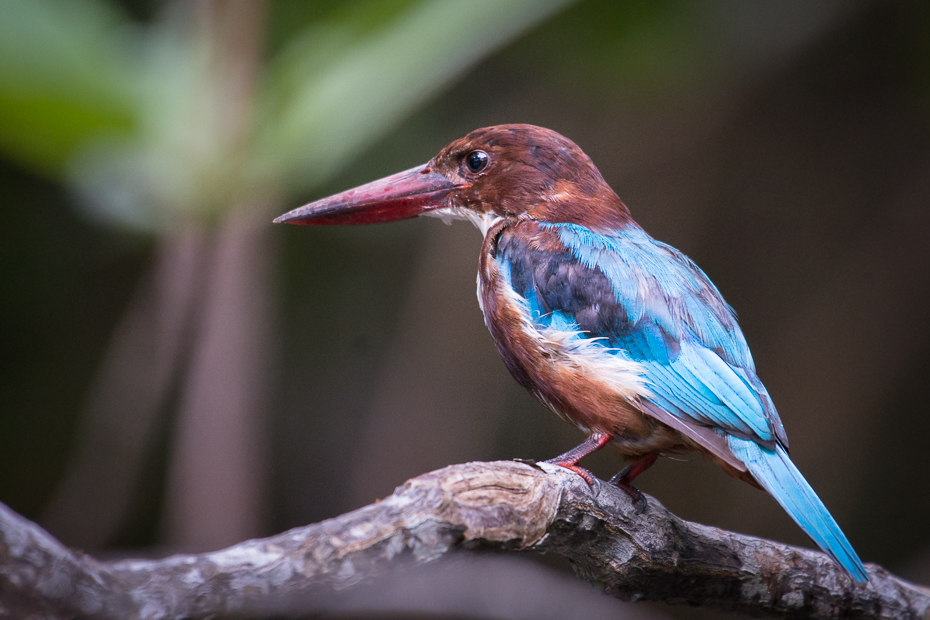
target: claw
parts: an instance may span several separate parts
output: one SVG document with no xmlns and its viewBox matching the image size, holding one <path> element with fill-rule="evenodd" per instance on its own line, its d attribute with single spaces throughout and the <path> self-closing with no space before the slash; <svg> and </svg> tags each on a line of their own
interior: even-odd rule
<svg viewBox="0 0 930 620">
<path fill-rule="evenodd" d="M 610 479 L 610 483 L 626 493 L 631 499 L 637 514 L 641 514 L 646 510 L 648 503 L 644 494 L 638 489 L 629 484 L 622 481 L 621 478 L 622 471 Z"/>
<path fill-rule="evenodd" d="M 544 462 L 560 466 L 577 474 L 582 477 L 591 489 L 594 496 L 598 495 L 600 491 L 600 481 L 593 473 L 586 469 L 574 464 L 561 463 L 554 460 Z"/>
<path fill-rule="evenodd" d="M 583 478 L 592 490 L 595 496 L 600 492 L 600 481 L 589 471 L 577 465 L 582 458 L 600 449 L 610 442 L 612 438 L 610 434 L 596 432 L 592 434 L 581 444 L 569 451 L 552 459 L 543 462 L 563 467 L 574 472 Z"/>
<path fill-rule="evenodd" d="M 638 461 L 629 464 L 611 478 L 609 483 L 617 487 L 629 495 L 632 500 L 637 513 L 641 513 L 647 508 L 647 502 L 645 496 L 631 484 L 636 477 L 654 464 L 658 456 L 656 453 L 649 453 Z"/>
<path fill-rule="evenodd" d="M 524 464 L 534 468 L 541 471 L 544 471 L 539 465 L 537 461 L 533 459 L 514 458 L 512 461 Z"/>
</svg>

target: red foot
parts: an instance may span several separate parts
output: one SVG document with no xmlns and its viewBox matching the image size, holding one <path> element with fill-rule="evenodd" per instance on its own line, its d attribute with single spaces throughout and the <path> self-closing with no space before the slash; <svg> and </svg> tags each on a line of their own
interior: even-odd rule
<svg viewBox="0 0 930 620">
<path fill-rule="evenodd" d="M 577 465 L 578 461 L 590 454 L 602 448 L 611 441 L 612 436 L 604 433 L 592 433 L 584 442 L 571 450 L 563 454 L 545 462 L 551 464 L 561 466 L 574 472 L 583 478 L 587 484 L 597 490 L 599 489 L 599 484 L 597 478 L 589 471 Z"/>
<path fill-rule="evenodd" d="M 579 475 L 586 481 L 588 485 L 593 487 L 597 484 L 597 480 L 593 473 L 588 470 L 577 465 L 553 463 L 572 471 Z"/>
<path fill-rule="evenodd" d="M 639 460 L 627 466 L 610 479 L 609 483 L 617 487 L 629 495 L 640 512 L 645 508 L 645 498 L 642 493 L 631 484 L 634 479 L 654 464 L 658 457 L 657 453 L 650 453 Z"/>
</svg>

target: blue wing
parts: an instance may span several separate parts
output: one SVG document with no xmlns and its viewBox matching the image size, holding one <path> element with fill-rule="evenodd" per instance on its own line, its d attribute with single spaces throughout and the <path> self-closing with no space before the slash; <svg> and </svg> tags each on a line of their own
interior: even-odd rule
<svg viewBox="0 0 930 620">
<path fill-rule="evenodd" d="M 556 321 L 577 325 L 581 331 L 643 365 L 653 404 L 685 422 L 713 428 L 772 447 L 777 442 L 787 447 L 787 438 L 772 401 L 756 375 L 750 351 L 729 307 L 703 272 L 680 252 L 649 237 L 643 230 L 633 226 L 610 235 L 597 234 L 575 224 L 540 224 L 543 233 L 557 233 L 560 251 L 541 250 L 518 235 L 508 235 L 499 242 L 498 258 L 515 291 L 526 298 L 536 321 L 543 325 Z"/>
<path fill-rule="evenodd" d="M 767 391 L 757 377 L 749 350 L 731 310 L 705 274 L 679 251 L 654 240 L 634 225 L 610 235 L 597 234 L 578 225 L 533 223 L 537 236 L 504 231 L 499 239 L 496 259 L 511 287 L 525 299 L 534 321 L 541 327 L 553 326 L 579 331 L 643 365 L 652 404 L 683 422 L 682 430 L 695 434 L 695 425 L 723 431 L 731 453 L 782 506 L 810 537 L 857 581 L 868 581 L 868 574 L 835 520 L 788 457 L 785 432 Z"/>
</svg>

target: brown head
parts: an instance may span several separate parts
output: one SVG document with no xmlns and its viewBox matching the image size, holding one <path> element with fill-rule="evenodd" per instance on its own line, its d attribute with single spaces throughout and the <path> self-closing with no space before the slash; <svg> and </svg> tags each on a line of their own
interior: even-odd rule
<svg viewBox="0 0 930 620">
<path fill-rule="evenodd" d="M 426 164 L 324 199 L 294 210 L 274 220 L 297 224 L 350 224 L 395 221 L 442 210 L 452 213 L 465 211 L 508 218 L 521 216 L 552 222 L 572 222 L 603 231 L 619 228 L 631 221 L 628 210 L 607 184 L 591 160 L 577 145 L 554 131 L 530 125 L 514 124 L 478 129 L 448 145 Z"/>
</svg>

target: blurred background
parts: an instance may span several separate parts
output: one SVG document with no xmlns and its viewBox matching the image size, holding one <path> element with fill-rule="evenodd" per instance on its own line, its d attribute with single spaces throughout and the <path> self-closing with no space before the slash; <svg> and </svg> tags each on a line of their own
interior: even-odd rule
<svg viewBox="0 0 930 620">
<path fill-rule="evenodd" d="M 103 555 L 206 550 L 332 517 L 383 497 L 408 478 L 458 461 L 553 457 L 583 439 L 510 379 L 486 331 L 474 292 L 480 236 L 470 225 L 424 220 L 360 228 L 272 227 L 273 216 L 323 196 L 425 162 L 448 142 L 481 125 L 521 122 L 551 127 L 584 148 L 647 231 L 696 259 L 733 305 L 791 439 L 792 455 L 863 557 L 909 579 L 930 584 L 930 404 L 930 35 L 930 6 L 919 2 L 848 1 L 747 3 L 736 0 L 526 0 L 305 2 L 297 0 L 9 0 L 0 4 L 0 438 L 0 499 L 70 545 Z M 637 485 L 686 519 L 795 544 L 811 544 L 774 501 L 696 457 L 661 460 Z M 549 583 L 544 594 L 613 617 L 706 617 L 689 610 L 622 606 L 558 573 L 568 566 L 511 559 L 490 571 L 512 616 L 538 617 L 530 584 Z M 483 613 L 465 608 L 430 612 L 439 617 L 512 617 L 489 602 Z M 610 454 L 585 461 L 605 480 L 619 468 Z M 387 599 L 358 597 L 374 616 Z"/>
</svg>

